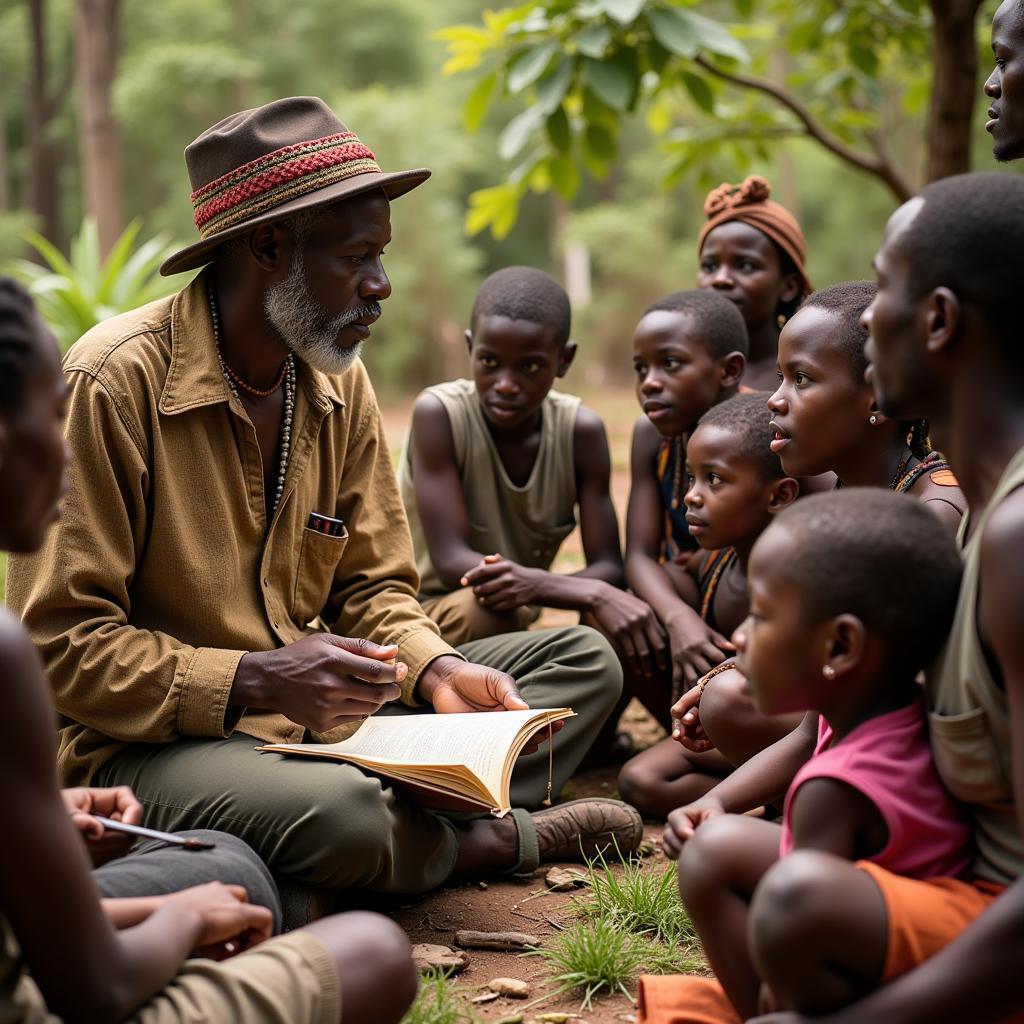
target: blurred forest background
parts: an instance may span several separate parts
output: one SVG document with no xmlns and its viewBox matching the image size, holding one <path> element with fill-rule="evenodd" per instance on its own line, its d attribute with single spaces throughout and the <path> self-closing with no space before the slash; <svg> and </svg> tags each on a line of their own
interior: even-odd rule
<svg viewBox="0 0 1024 1024">
<path fill-rule="evenodd" d="M 864 0 L 828 4 L 817 0 L 547 0 L 498 16 L 471 0 L 0 0 L 0 268 L 27 256 L 48 266 L 34 275 L 69 317 L 89 315 L 88 285 L 107 289 L 93 304 L 105 311 L 153 294 L 152 267 L 166 248 L 194 239 L 182 149 L 200 131 L 231 112 L 288 94 L 320 94 L 372 149 L 385 169 L 429 165 L 435 172 L 428 185 L 396 203 L 387 266 L 395 291 L 364 355 L 381 396 L 395 403 L 425 384 L 465 372 L 463 334 L 476 286 L 487 273 L 514 262 L 540 266 L 571 286 L 580 355 L 568 386 L 586 390 L 628 382 L 630 331 L 646 304 L 668 291 L 693 285 L 704 192 L 717 182 L 762 173 L 805 226 L 814 283 L 870 276 L 870 259 L 897 199 L 882 180 L 831 154 L 767 94 L 738 89 L 685 60 L 689 43 L 664 17 L 670 7 L 693 15 L 719 61 L 788 90 L 845 146 L 884 142 L 891 165 L 912 185 L 925 180 L 935 140 L 926 131 L 932 75 L 932 19 L 957 7 L 958 0 Z M 992 67 L 987 38 L 994 0 L 959 0 L 965 18 L 954 26 L 979 59 L 959 91 L 973 87 L 972 167 L 992 168 L 980 86 Z M 542 121 L 526 109 L 551 114 L 551 79 L 565 98 L 555 114 L 585 120 L 583 149 L 551 149 L 555 163 L 522 159 Z M 494 217 L 472 218 L 473 201 L 496 187 L 513 189 L 514 202 L 494 238 Z M 631 49 L 649 24 L 657 30 L 649 65 L 638 66 Z M 99 264 L 122 229 L 139 232 L 124 239 L 105 281 Z M 577 80 L 562 65 L 579 42 Z M 741 51 L 709 29 L 710 21 L 724 27 Z M 41 233 L 34 249 L 24 241 L 27 228 Z M 558 36 L 569 18 L 576 43 Z M 132 263 L 129 250 L 156 236 Z M 76 292 L 60 275 L 80 278 Z"/>
</svg>

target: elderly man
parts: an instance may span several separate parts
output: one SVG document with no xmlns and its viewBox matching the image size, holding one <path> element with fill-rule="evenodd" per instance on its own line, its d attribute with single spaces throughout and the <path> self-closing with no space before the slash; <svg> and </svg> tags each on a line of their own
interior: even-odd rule
<svg viewBox="0 0 1024 1024">
<path fill-rule="evenodd" d="M 319 99 L 294 97 L 231 116 L 202 134 L 185 152 L 200 240 L 165 261 L 164 274 L 208 266 L 179 294 L 100 324 L 71 349 L 64 366 L 72 389 L 67 418 L 71 488 L 61 519 L 40 555 L 11 559 L 7 592 L 45 658 L 61 719 L 59 768 L 67 784 L 131 785 L 147 810 L 147 823 L 166 830 L 215 826 L 247 839 L 277 874 L 325 887 L 419 893 L 463 871 L 532 869 L 540 859 L 569 857 L 614 839 L 624 851 L 635 848 L 642 832 L 636 812 L 615 800 L 578 801 L 535 813 L 548 783 L 548 754 L 526 756 L 515 771 L 511 817 L 455 822 L 425 809 L 401 790 L 356 768 L 256 753 L 257 741 L 338 741 L 387 703 L 402 698 L 390 711 L 447 713 L 571 705 L 578 713 L 555 739 L 555 786 L 563 784 L 585 753 L 621 689 L 617 659 L 599 634 L 584 628 L 516 634 L 450 649 L 419 607 L 410 540 L 374 395 L 358 354 L 391 291 L 381 258 L 391 240 L 390 201 L 427 180 L 429 170 L 381 173 L 372 153 Z"/>
</svg>

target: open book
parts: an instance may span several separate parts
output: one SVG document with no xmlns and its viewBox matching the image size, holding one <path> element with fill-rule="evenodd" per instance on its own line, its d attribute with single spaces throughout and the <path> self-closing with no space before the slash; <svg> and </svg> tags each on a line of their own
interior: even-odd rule
<svg viewBox="0 0 1024 1024">
<path fill-rule="evenodd" d="M 354 735 L 336 744 L 271 744 L 256 748 L 262 752 L 336 759 L 400 781 L 416 791 L 422 803 L 444 809 L 488 809 L 499 818 L 510 810 L 509 787 L 514 764 L 530 737 L 551 723 L 574 716 L 571 708 L 453 714 L 414 714 L 399 716 L 376 716 L 366 719 Z"/>
</svg>

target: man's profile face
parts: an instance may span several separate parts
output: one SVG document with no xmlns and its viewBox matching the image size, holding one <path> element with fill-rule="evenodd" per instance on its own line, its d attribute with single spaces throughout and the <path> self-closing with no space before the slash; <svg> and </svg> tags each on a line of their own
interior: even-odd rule
<svg viewBox="0 0 1024 1024">
<path fill-rule="evenodd" d="M 990 98 L 989 117 L 986 128 L 993 137 L 993 153 L 998 160 L 1005 162 L 1024 157 L 1024 0 L 1005 0 L 996 12 L 992 27 L 992 48 L 996 64 L 984 87 L 985 94 Z"/>
<path fill-rule="evenodd" d="M 913 293 L 910 261 L 902 240 L 923 207 L 925 199 L 914 197 L 894 212 L 887 225 L 882 245 L 873 261 L 879 292 L 862 316 L 861 323 L 870 334 L 864 352 L 869 362 L 866 379 L 872 386 L 879 409 L 888 417 L 906 419 L 929 416 L 931 410 L 922 408 L 922 388 L 927 389 L 927 372 L 924 364 L 920 334 L 921 304 Z"/>
<path fill-rule="evenodd" d="M 389 201 L 381 190 L 346 200 L 323 209 L 308 227 L 292 231 L 295 242 L 286 276 L 268 289 L 265 299 L 265 314 L 291 350 L 316 369 L 329 374 L 343 373 L 354 361 L 373 324 L 381 314 L 380 303 L 390 295 L 391 288 L 381 260 L 391 237 Z"/>
</svg>

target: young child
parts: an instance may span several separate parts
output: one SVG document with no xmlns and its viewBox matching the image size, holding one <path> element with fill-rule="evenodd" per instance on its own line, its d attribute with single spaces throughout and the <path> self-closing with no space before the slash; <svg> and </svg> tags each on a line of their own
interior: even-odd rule
<svg viewBox="0 0 1024 1024">
<path fill-rule="evenodd" d="M 0 610 L 0 700 L 0 800 L 12 823 L 0 847 L 0 1018 L 12 1021 L 66 1020 L 137 1021 L 147 1024 L 236 1020 L 274 1022 L 398 1022 L 415 994 L 416 978 L 405 936 L 387 919 L 365 913 L 328 918 L 286 936 L 270 939 L 271 911 L 248 903 L 243 889 L 214 882 L 154 899 L 105 901 L 103 905 L 72 813 L 103 811 L 132 815 L 125 793 L 109 790 L 69 791 L 62 797 L 55 780 L 54 711 L 38 655 L 19 622 Z M 61 422 L 67 394 L 55 340 L 39 318 L 27 293 L 12 281 L 0 278 L 0 548 L 21 552 L 35 551 L 58 513 L 66 454 Z M 247 950 L 223 963 L 186 959 L 192 952 L 226 954 Z"/>
<path fill-rule="evenodd" d="M 879 486 L 920 499 L 955 533 L 966 505 L 947 461 L 929 446 L 925 421 L 910 422 L 888 419 L 877 407 L 871 386 L 865 381 L 867 332 L 860 320 L 877 293 L 875 283 L 865 281 L 840 284 L 813 293 L 786 324 L 779 337 L 779 385 L 767 404 L 772 413 L 772 445 L 788 475 L 803 477 L 835 472 L 840 486 Z"/>
<path fill-rule="evenodd" d="M 473 377 L 427 388 L 415 402 L 410 430 L 400 459 L 399 482 L 411 529 L 421 581 L 420 602 L 452 645 L 528 626 L 545 606 L 578 611 L 610 637 L 625 661 L 638 665 L 664 659 L 665 641 L 654 615 L 644 603 L 622 589 L 623 573 L 617 521 L 609 491 L 610 456 L 603 422 L 575 397 L 552 390 L 555 380 L 565 375 L 576 352 L 570 337 L 570 305 L 564 290 L 547 274 L 529 267 L 509 267 L 490 276 L 478 291 L 466 337 Z M 548 571 L 561 543 L 575 529 L 577 505 L 587 567 L 572 575 Z"/>
<path fill-rule="evenodd" d="M 925 696 L 936 766 L 949 791 L 968 806 L 977 850 L 967 879 L 917 880 L 810 851 L 797 852 L 776 864 L 761 885 L 751 923 L 760 968 L 782 1007 L 793 1012 L 768 1018 L 770 1024 L 842 1024 L 849 1021 L 968 1021 L 978 1024 L 1024 1019 L 1024 990 L 1020 975 L 1020 937 L 1024 928 L 1024 770 L 1024 633 L 1019 622 L 1024 590 L 1019 558 L 1024 545 L 1024 389 L 1020 347 L 1020 241 L 1024 234 L 1024 180 L 1015 175 L 971 174 L 934 181 L 892 214 L 875 261 L 879 292 L 867 313 L 869 374 L 880 410 L 892 418 L 926 417 L 943 440 L 970 510 L 960 534 L 964 564 L 961 592 L 947 643 L 926 676 Z M 886 574 L 885 607 L 895 607 L 893 588 L 902 575 L 893 569 Z M 837 1011 L 818 1017 L 824 991 Z M 917 603 L 927 591 L 919 585 L 909 600 Z"/>
<path fill-rule="evenodd" d="M 645 978 L 641 988 L 642 1020 L 650 1024 L 689 1020 L 691 995 L 705 1012 L 719 998 L 718 1010 L 701 1019 L 736 1022 L 756 1014 L 761 981 L 757 970 L 771 923 L 760 934 L 748 929 L 751 915 L 758 913 L 757 885 L 768 869 L 795 849 L 825 851 L 847 861 L 865 861 L 898 875 L 921 879 L 960 877 L 970 864 L 970 830 L 965 816 L 941 784 L 932 759 L 918 673 L 935 655 L 953 619 L 961 572 L 955 541 L 919 503 L 905 501 L 881 489 L 856 488 L 804 499 L 778 517 L 756 544 L 749 563 L 750 613 L 732 638 L 757 707 L 767 715 L 809 710 L 820 715 L 817 749 L 788 789 L 782 825 L 741 816 L 723 816 L 700 827 L 683 849 L 679 868 L 680 890 L 729 1005 L 714 982 L 692 985 L 684 979 Z M 831 1009 L 827 983 L 822 985 L 817 1013 Z M 837 887 L 827 899 L 842 905 L 852 895 Z M 835 989 L 849 988 L 851 979 L 835 979 Z M 670 841 L 665 852 L 678 857 L 680 848 Z"/>
<path fill-rule="evenodd" d="M 724 183 L 709 193 L 703 206 L 707 219 L 698 239 L 698 287 L 715 290 L 735 304 L 744 317 L 749 339 L 749 353 L 743 383 L 754 389 L 770 390 L 774 386 L 780 325 L 796 310 L 803 298 L 813 290 L 805 270 L 806 245 L 800 226 L 789 210 L 770 199 L 771 189 L 766 179 L 756 176 L 748 178 L 739 186 Z"/>
<path fill-rule="evenodd" d="M 878 411 L 870 385 L 864 379 L 867 333 L 860 320 L 877 291 L 873 282 L 852 282 L 829 287 L 810 296 L 783 328 L 779 341 L 779 387 L 770 399 L 772 446 L 787 473 L 803 478 L 832 471 L 838 478 L 838 484 L 881 487 L 912 496 L 937 515 L 953 533 L 966 503 L 947 462 L 927 444 L 927 423 L 891 420 Z M 718 750 L 734 763 L 748 759 L 758 737 L 743 738 L 742 723 L 749 710 L 749 697 L 739 672 L 717 678 L 706 699 L 682 714 L 681 739 L 690 750 L 708 751 L 713 736 Z M 817 735 L 817 717 L 809 714 L 796 732 L 773 748 L 770 772 L 759 766 L 744 775 L 758 774 L 758 786 L 774 780 L 764 799 L 773 801 L 783 794 L 793 775 L 812 753 Z M 703 813 L 711 803 L 707 798 L 676 813 L 674 821 Z M 744 784 L 735 778 L 728 785 L 733 788 Z"/>
<path fill-rule="evenodd" d="M 755 392 L 737 395 L 705 412 L 687 442 L 685 472 L 688 487 L 683 497 L 688 530 L 702 549 L 686 558 L 680 598 L 687 602 L 686 612 L 723 636 L 728 636 L 747 615 L 746 568 L 752 547 L 774 516 L 797 498 L 799 483 L 785 474 L 779 460 L 769 447 L 767 395 Z M 669 737 L 633 758 L 621 771 L 618 784 L 622 797 L 646 815 L 663 815 L 714 786 L 733 767 L 719 754 L 694 755 Z M 790 715 L 772 719 L 753 712 L 747 715 L 742 728 L 762 746 L 772 743 L 797 725 Z"/>
<path fill-rule="evenodd" d="M 633 340 L 633 357 L 637 397 L 645 413 L 634 425 L 631 448 L 631 482 L 626 525 L 626 578 L 633 592 L 652 608 L 667 635 L 671 651 L 671 679 L 665 671 L 627 675 L 623 701 L 635 695 L 662 724 L 668 727 L 672 691 L 680 691 L 732 652 L 726 637 L 698 619 L 686 598 L 692 591 L 677 560 L 698 548 L 685 520 L 685 439 L 709 408 L 735 395 L 744 369 L 747 340 L 742 317 L 732 303 L 712 292 L 688 291 L 673 293 L 653 304 L 639 321 Z"/>
</svg>

